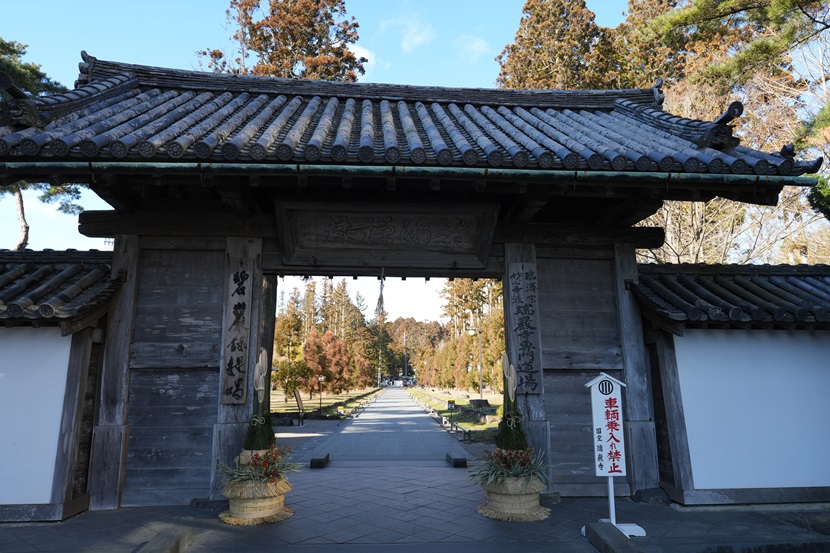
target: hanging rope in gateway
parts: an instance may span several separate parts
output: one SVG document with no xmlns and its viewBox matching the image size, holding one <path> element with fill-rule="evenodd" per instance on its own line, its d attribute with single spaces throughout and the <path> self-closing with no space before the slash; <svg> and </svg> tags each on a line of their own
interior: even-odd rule
<svg viewBox="0 0 830 553">
<path fill-rule="evenodd" d="M 383 267 L 380 278 L 379 277 L 380 283 L 380 287 L 378 301 L 375 310 L 375 315 L 381 315 L 384 311 L 383 291 L 384 287 L 384 280 L 385 280 Z"/>
</svg>

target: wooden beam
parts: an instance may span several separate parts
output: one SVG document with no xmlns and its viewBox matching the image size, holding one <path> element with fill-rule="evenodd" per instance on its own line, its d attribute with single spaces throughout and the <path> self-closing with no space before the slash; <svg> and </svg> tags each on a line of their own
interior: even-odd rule
<svg viewBox="0 0 830 553">
<path fill-rule="evenodd" d="M 757 504 L 806 503 L 825 503 L 830 501 L 830 487 L 825 486 L 809 487 L 802 487 L 798 486 L 785 488 L 744 488 L 689 490 L 668 489 L 671 499 L 685 505 L 716 505 Z"/>
<path fill-rule="evenodd" d="M 629 243 L 638 248 L 658 248 L 663 245 L 665 234 L 663 229 L 654 227 L 630 227 L 626 228 L 583 226 L 551 225 L 522 225 L 502 224 L 497 226 L 494 238 L 494 243 L 516 243 L 546 245 L 590 246 L 607 246 L 619 243 Z"/>
<path fill-rule="evenodd" d="M 62 336 L 67 336 L 93 325 L 97 321 L 106 314 L 109 309 L 109 302 L 96 305 L 92 310 L 85 311 L 81 314 L 66 321 L 61 321 L 60 326 Z M 112 284 L 117 286 L 117 282 Z"/>
<path fill-rule="evenodd" d="M 654 214 L 663 204 L 663 200 L 659 198 L 649 197 L 639 195 L 621 201 L 618 205 L 605 211 L 596 219 L 595 223 L 600 226 L 628 227 Z"/>
<path fill-rule="evenodd" d="M 392 267 L 380 261 L 375 257 L 368 255 L 364 257 L 355 256 L 352 263 L 348 265 L 328 265 L 324 263 L 313 267 L 298 265 L 288 265 L 284 263 L 281 251 L 272 250 L 263 252 L 262 261 L 264 272 L 281 275 L 311 275 L 322 276 L 326 275 L 349 276 L 381 276 L 381 271 L 386 277 L 395 278 L 407 277 L 412 278 L 502 278 L 504 270 L 503 256 L 490 254 L 486 266 L 479 268 L 460 268 L 454 265 L 451 258 L 447 258 L 443 265 L 435 264 L 431 267 L 425 267 L 416 263 L 403 263 Z"/>
<path fill-rule="evenodd" d="M 514 223 L 523 223 L 530 220 L 543 208 L 548 204 L 550 197 L 550 188 L 547 186 L 539 186 L 537 185 L 527 190 L 527 186 L 522 188 L 528 192 L 520 194 L 509 209 L 507 214 L 505 220 Z"/>
<path fill-rule="evenodd" d="M 16 175 L 12 174 L 4 174 L 0 176 L 0 186 L 8 186 L 16 183 L 24 179 Z"/>
<path fill-rule="evenodd" d="M 249 216 L 257 213 L 260 211 L 250 188 L 246 186 L 245 187 L 239 186 L 227 185 L 223 185 L 216 186 L 216 189 L 222 202 L 232 214 L 240 216 Z"/>
<path fill-rule="evenodd" d="M 645 319 L 649 321 L 658 328 L 677 336 L 682 336 L 684 335 L 686 324 L 680 321 L 676 321 L 647 309 L 641 311 Z"/>
<path fill-rule="evenodd" d="M 223 211 L 186 211 L 182 210 L 160 211 L 148 210 L 129 214 L 120 213 L 113 211 L 84 211 L 79 216 L 79 232 L 87 236 L 109 237 L 118 234 L 140 234 L 144 236 L 210 236 L 214 237 L 237 236 L 244 236 L 268 238 L 277 238 L 276 221 L 272 215 L 255 215 L 243 218 Z"/>
<path fill-rule="evenodd" d="M 116 210 L 120 212 L 129 213 L 133 212 L 137 207 L 137 203 L 136 199 L 132 198 L 129 192 L 129 187 L 125 186 L 118 186 L 121 177 L 117 176 L 98 176 L 95 182 L 89 182 L 89 188 L 96 194 Z"/>
</svg>

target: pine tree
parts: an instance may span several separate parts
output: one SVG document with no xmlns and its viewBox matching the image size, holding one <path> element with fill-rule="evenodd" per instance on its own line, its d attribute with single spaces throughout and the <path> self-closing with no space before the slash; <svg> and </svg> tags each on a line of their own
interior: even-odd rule
<svg viewBox="0 0 830 553">
<path fill-rule="evenodd" d="M 788 67 L 790 53 L 795 49 L 811 42 L 830 29 L 830 11 L 826 2 L 818 0 L 758 0 L 750 2 L 743 0 L 692 0 L 678 9 L 667 13 L 650 24 L 661 36 L 681 30 L 689 34 L 692 40 L 700 42 L 711 42 L 711 37 L 721 33 L 724 28 L 740 32 L 743 42 L 728 58 L 701 68 L 700 74 L 707 78 L 727 81 L 733 83 L 744 84 L 758 72 L 772 66 Z"/>
<path fill-rule="evenodd" d="M 0 198 L 7 194 L 14 196 L 20 228 L 20 236 L 11 249 L 24 250 L 29 243 L 30 228 L 25 213 L 25 206 L 22 191 L 33 190 L 40 193 L 39 200 L 44 203 L 58 203 L 58 211 L 68 214 L 78 214 L 82 208 L 76 203 L 85 185 L 71 183 L 56 185 L 44 183 L 33 183 L 25 181 L 17 182 L 0 186 Z M 14 41 L 8 41 L 0 38 L 0 71 L 6 74 L 17 89 L 27 95 L 55 94 L 67 91 L 64 86 L 50 78 L 42 71 L 40 65 L 23 61 L 26 51 L 27 45 Z M 8 101 L 12 99 L 11 94 L 6 91 L 4 87 L 0 87 L 0 101 Z"/>
<path fill-rule="evenodd" d="M 66 88 L 58 82 L 48 77 L 41 69 L 39 64 L 24 62 L 22 58 L 26 55 L 27 45 L 14 41 L 7 41 L 0 37 L 0 71 L 7 74 L 16 87 L 32 95 L 53 94 L 65 92 Z M 12 96 L 0 87 L 0 100 L 8 99 Z"/>
</svg>

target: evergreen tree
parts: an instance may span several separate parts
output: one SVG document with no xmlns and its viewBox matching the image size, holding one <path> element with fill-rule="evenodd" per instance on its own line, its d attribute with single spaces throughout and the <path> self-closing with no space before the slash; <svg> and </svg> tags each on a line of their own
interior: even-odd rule
<svg viewBox="0 0 830 553">
<path fill-rule="evenodd" d="M 600 88 L 614 82 L 613 76 L 608 74 L 600 60 L 607 49 L 596 47 L 607 44 L 606 32 L 594 22 L 594 15 L 586 6 L 584 0 L 527 0 L 513 44 L 508 44 L 496 59 L 502 68 L 496 82 L 500 87 L 515 89 L 555 89 Z"/>
<path fill-rule="evenodd" d="M 830 181 L 827 176 L 823 176 L 819 181 L 818 185 L 809 193 L 809 200 L 812 207 L 822 214 L 826 219 L 830 220 Z"/>
<path fill-rule="evenodd" d="M 396 366 L 396 358 L 394 350 L 391 346 L 393 341 L 389 331 L 389 326 L 384 311 L 377 314 L 368 326 L 370 340 L 367 349 L 368 358 L 375 368 L 375 375 L 380 374 L 381 378 L 386 377 L 396 377 L 400 375 Z"/>
<path fill-rule="evenodd" d="M 741 84 L 748 82 L 755 74 L 771 66 L 788 67 L 793 49 L 806 45 L 830 29 L 830 10 L 827 3 L 819 0 L 758 0 L 750 2 L 743 0 L 692 0 L 678 9 L 670 11 L 654 21 L 651 26 L 661 37 L 681 29 L 699 42 L 711 42 L 711 36 L 719 34 L 726 28 L 739 31 L 742 37 L 742 44 L 730 56 L 715 64 L 700 68 L 700 74 L 706 77 Z"/>
<path fill-rule="evenodd" d="M 13 196 L 16 206 L 20 228 L 20 234 L 12 249 L 23 250 L 29 243 L 30 228 L 25 213 L 25 206 L 22 191 L 31 190 L 39 192 L 39 200 L 44 203 L 58 203 L 58 211 L 69 214 L 78 214 L 82 208 L 76 203 L 82 191 L 86 186 L 74 183 L 55 185 L 44 183 L 33 183 L 25 181 L 17 182 L 0 186 L 0 198 L 7 194 Z M 40 65 L 22 61 L 28 45 L 0 38 L 0 72 L 5 73 L 16 88 L 28 96 L 61 93 L 67 90 L 64 86 L 50 78 L 42 71 Z M 12 97 L 3 86 L 0 90 L 0 101 L 13 101 Z"/>
<path fill-rule="evenodd" d="M 450 331 L 456 336 L 463 334 L 470 325 L 480 318 L 487 304 L 486 295 L 487 279 L 454 279 L 448 280 L 441 292 L 441 296 L 445 301 L 443 312 L 444 316 L 448 317 Z"/>
<path fill-rule="evenodd" d="M 626 20 L 612 31 L 613 39 L 614 63 L 619 79 L 618 87 L 623 88 L 646 88 L 652 86 L 660 79 L 672 84 L 682 77 L 685 64 L 685 46 L 688 41 L 683 33 L 665 33 L 661 40 L 656 40 L 644 33 L 649 21 L 670 11 L 678 4 L 677 0 L 629 0 Z"/>
<path fill-rule="evenodd" d="M 334 308 L 332 301 L 332 284 L 330 279 L 322 279 L 322 290 L 318 298 L 318 310 L 320 321 L 320 328 L 323 332 L 331 330 L 336 332 L 336 328 L 337 322 L 335 317 Z"/>
<path fill-rule="evenodd" d="M 311 280 L 305 284 L 305 292 L 302 302 L 303 335 L 307 337 L 311 330 L 316 330 L 319 320 L 319 308 L 317 300 L 316 287 L 316 282 Z"/>
<path fill-rule="evenodd" d="M 371 341 L 371 336 L 364 323 L 360 327 L 353 329 L 346 343 L 349 350 L 349 378 L 352 388 L 358 389 L 373 386 L 377 379 L 375 367 L 369 356 L 371 349 L 370 345 Z"/>
<path fill-rule="evenodd" d="M 357 42 L 359 26 L 354 17 L 348 18 L 344 0 L 268 0 L 266 9 L 262 0 L 230 0 L 230 6 L 226 13 L 229 24 L 237 29 L 231 37 L 237 50 L 235 58 L 220 49 L 208 49 L 197 52 L 201 59 L 206 59 L 208 68 L 218 72 L 280 77 L 354 82 L 364 71 L 363 65 L 367 60 L 354 54 L 348 47 Z"/>
<path fill-rule="evenodd" d="M 22 58 L 26 53 L 27 45 L 11 40 L 0 39 L 0 72 L 6 73 L 15 86 L 25 92 L 32 95 L 53 94 L 61 93 L 67 90 L 63 85 L 47 76 L 39 64 L 24 62 Z M 0 87 L 0 100 L 8 99 L 12 96 L 4 89 Z"/>
<path fill-rule="evenodd" d="M 693 0 L 685 4 L 675 0 L 630 0 L 626 21 L 614 30 L 574 22 L 593 20 L 590 14 L 574 18 L 564 17 L 586 9 L 579 0 L 528 0 L 514 44 L 508 45 L 499 60 L 503 68 L 499 80 L 501 86 L 528 88 L 594 88 L 609 85 L 640 88 L 653 86 L 657 79 L 665 80 L 665 111 L 694 119 L 715 120 L 734 99 L 744 102 L 745 114 L 734 123 L 735 133 L 746 146 L 773 152 L 801 138 L 801 143 L 830 155 L 830 122 L 826 86 L 830 76 L 830 31 L 827 5 L 803 0 L 763 0 L 754 4 L 738 0 Z M 808 206 L 822 207 L 823 196 L 818 190 L 809 197 L 786 189 L 776 207 L 755 206 L 717 199 L 701 204 L 669 202 L 643 224 L 663 226 L 667 230 L 666 244 L 659 250 L 644 252 L 643 259 L 660 262 L 749 262 L 810 261 L 817 218 Z M 563 52 L 578 52 L 587 67 L 579 69 L 579 61 L 552 64 L 550 60 L 568 60 Z M 798 118 L 807 116 L 807 122 L 801 126 Z"/>
<path fill-rule="evenodd" d="M 274 349 L 279 374 L 274 378 L 281 387 L 286 386 L 285 393 L 290 396 L 296 386 L 312 394 L 318 387 L 313 371 L 325 366 L 327 382 L 323 389 L 339 391 L 372 386 L 376 380 L 377 350 L 362 311 L 366 306 L 358 294 L 356 304 L 351 302 L 345 279 L 341 279 L 335 286 L 328 278 L 322 281 L 322 292 L 318 297 L 316 281 L 312 280 L 306 283 L 303 295 L 298 288 L 293 289 L 286 304 L 278 315 L 275 325 Z M 385 366 L 391 366 L 389 359 Z"/>
</svg>

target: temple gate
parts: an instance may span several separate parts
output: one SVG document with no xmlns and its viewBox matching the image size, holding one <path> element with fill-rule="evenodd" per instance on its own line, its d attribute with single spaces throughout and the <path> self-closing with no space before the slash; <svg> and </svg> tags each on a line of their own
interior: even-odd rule
<svg viewBox="0 0 830 553">
<path fill-rule="evenodd" d="M 634 249 L 660 247 L 663 230 L 636 226 L 668 200 L 704 201 L 718 196 L 751 203 L 774 204 L 783 185 L 810 186 L 819 162 L 796 162 L 791 148 L 770 154 L 741 147 L 728 124 L 742 109 L 733 103 L 716 122 L 691 121 L 661 111 L 661 89 L 594 91 L 512 91 L 301 81 L 181 71 L 103 61 L 85 54 L 75 91 L 36 99 L 19 96 L 0 109 L 0 177 L 4 184 L 30 178 L 85 183 L 114 209 L 80 214 L 80 231 L 87 236 L 115 237 L 113 272 L 124 280 L 108 317 L 99 406 L 92 442 L 91 508 L 188 503 L 193 498 L 218 497 L 216 461 L 229 461 L 238 450 L 250 413 L 254 382 L 247 376 L 261 346 L 270 351 L 277 278 L 282 275 L 503 278 L 507 347 L 519 379 L 520 408 L 531 445 L 555 464 L 552 487 L 564 495 L 600 495 L 607 491 L 584 444 L 590 431 L 590 404 L 584 384 L 602 371 L 626 383 L 628 479 L 617 483 L 618 495 L 658 487 L 657 451 L 650 375 L 639 309 L 628 287 L 637 280 Z"/>
</svg>

